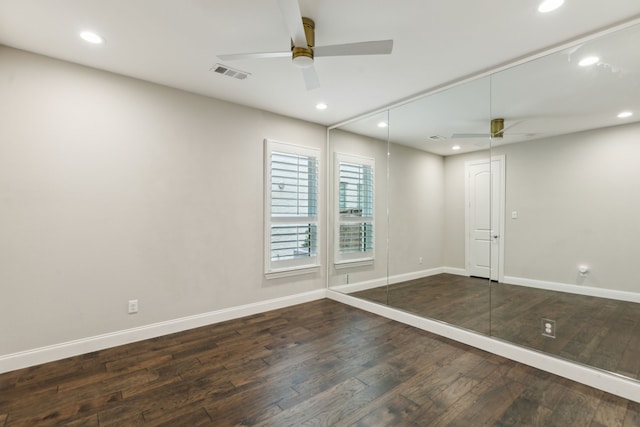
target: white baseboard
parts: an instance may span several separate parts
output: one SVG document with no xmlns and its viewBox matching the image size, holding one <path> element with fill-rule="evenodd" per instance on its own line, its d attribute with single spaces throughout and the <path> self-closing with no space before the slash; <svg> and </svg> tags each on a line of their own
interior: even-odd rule
<svg viewBox="0 0 640 427">
<path fill-rule="evenodd" d="M 352 293 L 379 287 L 389 284 L 401 283 L 401 282 L 432 276 L 438 274 L 445 273 L 464 276 L 467 276 L 466 270 L 452 267 L 439 267 L 430 269 L 390 276 L 388 282 L 386 277 L 360 282 L 349 284 L 335 286 L 331 286 L 332 290 L 344 293 Z"/>
<path fill-rule="evenodd" d="M 432 276 L 438 274 L 442 274 L 444 271 L 442 267 L 434 268 L 423 270 L 395 275 L 389 277 L 389 284 L 394 284 L 403 282 L 422 278 Z"/>
<path fill-rule="evenodd" d="M 445 266 L 444 268 L 443 266 L 443 272 L 449 274 L 457 275 L 462 276 L 469 276 L 469 275 L 465 269 L 461 268 L 449 267 Z"/>
<path fill-rule="evenodd" d="M 386 277 L 365 281 L 352 283 L 343 285 L 331 286 L 331 289 L 338 292 L 347 293 L 352 293 L 384 286 L 388 283 Z"/>
<path fill-rule="evenodd" d="M 435 275 L 440 274 L 445 272 L 442 267 L 435 268 L 390 276 L 388 279 L 384 277 L 366 281 L 335 286 L 331 286 L 331 289 L 339 292 L 348 293 L 352 293 L 384 286 L 388 284 L 393 284 Z"/>
<path fill-rule="evenodd" d="M 0 355 L 0 373 L 6 372 L 74 356 L 147 339 L 247 316 L 312 301 L 321 299 L 326 297 L 326 288 L 313 291 L 249 304 L 171 320 L 129 329 L 34 349 L 6 355 Z"/>
<path fill-rule="evenodd" d="M 504 276 L 504 283 L 514 285 L 525 286 L 535 288 L 562 292 L 590 296 L 640 303 L 640 293 L 637 293 L 585 286 L 538 280 L 509 276 Z"/>
<path fill-rule="evenodd" d="M 484 335 L 455 327 L 451 325 L 422 317 L 330 290 L 327 290 L 327 297 L 336 301 L 344 303 L 420 329 L 440 335 L 454 340 L 554 374 L 640 403 L 640 381 L 636 381 L 598 369 L 575 363 L 539 352 L 515 345 Z"/>
</svg>

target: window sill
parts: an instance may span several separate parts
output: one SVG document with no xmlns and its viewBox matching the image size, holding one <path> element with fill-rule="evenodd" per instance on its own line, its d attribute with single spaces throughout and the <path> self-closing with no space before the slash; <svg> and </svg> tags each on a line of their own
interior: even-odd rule
<svg viewBox="0 0 640 427">
<path fill-rule="evenodd" d="M 315 265 L 313 266 L 309 266 L 293 268 L 275 270 L 265 273 L 265 276 L 267 280 L 301 275 L 310 274 L 316 273 L 320 271 L 320 265 Z"/>
<path fill-rule="evenodd" d="M 356 267 L 369 266 L 374 264 L 374 258 L 368 259 L 361 259 L 345 261 L 337 262 L 334 265 L 335 269 L 339 270 L 340 269 L 354 268 Z"/>
</svg>

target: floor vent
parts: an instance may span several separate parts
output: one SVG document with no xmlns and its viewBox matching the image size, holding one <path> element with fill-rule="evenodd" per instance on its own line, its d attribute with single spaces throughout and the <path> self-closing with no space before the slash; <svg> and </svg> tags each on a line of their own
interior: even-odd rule
<svg viewBox="0 0 640 427">
<path fill-rule="evenodd" d="M 241 80 L 245 79 L 252 74 L 250 73 L 232 68 L 218 63 L 213 66 L 210 70 L 216 73 Z"/>
</svg>

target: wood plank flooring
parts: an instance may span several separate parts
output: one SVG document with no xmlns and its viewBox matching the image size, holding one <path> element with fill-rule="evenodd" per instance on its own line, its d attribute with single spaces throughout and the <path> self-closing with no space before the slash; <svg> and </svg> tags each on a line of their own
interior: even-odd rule
<svg viewBox="0 0 640 427">
<path fill-rule="evenodd" d="M 447 274 L 440 274 L 432 276 L 393 284 L 388 287 L 385 286 L 353 293 L 349 295 L 392 306 L 425 317 L 436 319 L 488 335 L 490 331 L 490 282 L 486 279 Z"/>
<path fill-rule="evenodd" d="M 493 336 L 521 345 L 640 380 L 640 304 L 635 303 L 497 283 L 489 284 L 489 280 L 445 274 L 437 275 L 391 285 L 387 291 L 385 287 L 372 289 L 350 294 L 358 297 L 390 305 L 400 309 Z M 542 337 L 541 324 L 542 318 L 556 320 L 556 338 Z"/>
<path fill-rule="evenodd" d="M 116 426 L 151 425 L 155 426 L 240 425 L 273 426 L 564 426 L 640 426 L 640 404 L 632 402 L 384 318 L 329 300 L 321 300 L 88 354 L 0 375 L 0 426 Z"/>
</svg>

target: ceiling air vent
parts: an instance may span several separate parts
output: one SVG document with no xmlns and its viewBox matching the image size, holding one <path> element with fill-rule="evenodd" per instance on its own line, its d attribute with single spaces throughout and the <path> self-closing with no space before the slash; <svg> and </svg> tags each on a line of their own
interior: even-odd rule
<svg viewBox="0 0 640 427">
<path fill-rule="evenodd" d="M 433 135 L 428 137 L 428 139 L 432 141 L 443 141 L 447 139 L 446 137 L 438 135 Z"/>
<path fill-rule="evenodd" d="M 250 73 L 232 68 L 218 63 L 213 66 L 210 70 L 216 73 L 241 80 L 245 79 L 252 74 Z"/>
</svg>

